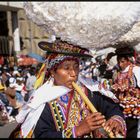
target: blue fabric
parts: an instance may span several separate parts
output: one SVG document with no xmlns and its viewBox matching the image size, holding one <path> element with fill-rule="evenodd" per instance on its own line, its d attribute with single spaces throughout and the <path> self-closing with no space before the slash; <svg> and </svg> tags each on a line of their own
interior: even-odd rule
<svg viewBox="0 0 140 140">
<path fill-rule="evenodd" d="M 1 93 L 0 94 L 0 98 L 2 102 L 3 102 L 5 106 L 8 106 L 9 104 L 9 102 L 5 94 Z"/>
<path fill-rule="evenodd" d="M 24 101 L 24 98 L 23 97 L 20 93 L 16 91 L 16 100 L 21 103 L 25 102 Z"/>
</svg>

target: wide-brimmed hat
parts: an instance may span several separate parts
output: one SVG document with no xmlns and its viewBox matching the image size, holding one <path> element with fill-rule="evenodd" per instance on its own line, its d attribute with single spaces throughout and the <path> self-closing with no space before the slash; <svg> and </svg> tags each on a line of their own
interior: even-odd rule
<svg viewBox="0 0 140 140">
<path fill-rule="evenodd" d="M 88 58 L 86 59 L 92 58 L 92 55 L 90 54 L 88 49 L 80 47 L 81 46 L 74 45 L 69 43 L 65 41 L 59 40 L 61 39 L 56 39 L 55 42 L 52 43 L 48 42 L 42 41 L 38 43 L 39 48 L 46 52 L 47 56 L 46 60 L 48 60 L 48 69 L 53 69 L 51 68 L 55 67 L 62 62 L 67 59 L 73 59 Z"/>
<path fill-rule="evenodd" d="M 89 50 L 85 48 L 83 48 L 79 46 L 71 44 L 65 41 L 59 40 L 61 39 L 55 39 L 57 40 L 53 43 L 42 41 L 38 43 L 39 48 L 40 48 L 45 51 L 46 51 L 47 54 L 55 54 L 59 55 L 58 54 L 71 56 L 80 57 L 85 57 L 89 58 L 93 57 L 89 54 Z"/>
<path fill-rule="evenodd" d="M 126 46 L 118 48 L 115 50 L 115 54 L 118 56 L 127 56 L 131 57 L 134 56 L 134 49 L 131 47 Z"/>
</svg>

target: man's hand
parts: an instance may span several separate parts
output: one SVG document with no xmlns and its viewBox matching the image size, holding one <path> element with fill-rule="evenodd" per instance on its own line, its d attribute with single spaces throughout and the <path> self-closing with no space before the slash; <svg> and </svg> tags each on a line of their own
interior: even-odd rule
<svg viewBox="0 0 140 140">
<path fill-rule="evenodd" d="M 76 126 L 75 131 L 75 133 L 77 137 L 82 136 L 91 132 L 94 130 L 99 128 L 103 126 L 102 125 L 106 120 L 105 121 L 105 116 L 101 115 L 101 113 L 97 112 L 90 114 L 82 121 L 81 122 L 79 125 L 80 126 Z"/>
<path fill-rule="evenodd" d="M 104 129 L 108 132 L 113 132 L 115 136 L 116 138 L 118 134 L 119 134 L 123 136 L 125 135 L 125 133 L 122 127 L 122 126 L 118 121 L 111 118 L 109 120 L 105 122 L 104 127 Z"/>
</svg>

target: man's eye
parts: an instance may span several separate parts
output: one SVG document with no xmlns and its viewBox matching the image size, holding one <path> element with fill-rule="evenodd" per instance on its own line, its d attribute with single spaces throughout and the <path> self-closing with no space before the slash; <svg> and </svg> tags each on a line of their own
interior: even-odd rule
<svg viewBox="0 0 140 140">
<path fill-rule="evenodd" d="M 75 65 L 74 67 L 75 69 L 79 68 L 79 65 Z"/>
<path fill-rule="evenodd" d="M 70 68 L 66 66 L 63 68 L 67 70 Z"/>
</svg>

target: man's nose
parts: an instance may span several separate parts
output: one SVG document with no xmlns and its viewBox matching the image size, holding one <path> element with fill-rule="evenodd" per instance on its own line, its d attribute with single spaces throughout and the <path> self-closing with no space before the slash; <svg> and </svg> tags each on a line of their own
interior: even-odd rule
<svg viewBox="0 0 140 140">
<path fill-rule="evenodd" d="M 77 72 L 73 69 L 71 69 L 70 72 L 70 76 L 73 77 L 77 76 Z"/>
<path fill-rule="evenodd" d="M 123 64 L 124 63 L 119 63 L 119 66 L 122 66 Z"/>
</svg>

